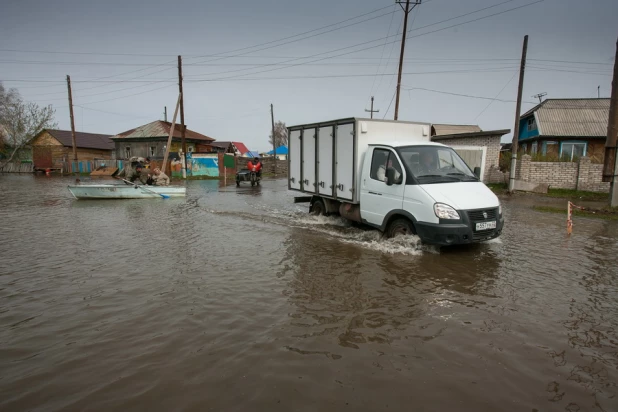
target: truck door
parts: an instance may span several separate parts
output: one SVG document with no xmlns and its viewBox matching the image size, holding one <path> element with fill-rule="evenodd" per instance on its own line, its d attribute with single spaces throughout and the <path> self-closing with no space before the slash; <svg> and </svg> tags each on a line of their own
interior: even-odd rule
<svg viewBox="0 0 618 412">
<path fill-rule="evenodd" d="M 382 225 L 385 217 L 389 212 L 396 209 L 401 210 L 403 206 L 403 200 L 405 187 L 404 183 L 406 179 L 405 174 L 397 155 L 391 148 L 369 147 L 365 159 L 363 169 L 360 208 L 361 206 L 361 217 L 371 224 L 378 225 Z M 394 168 L 397 172 L 396 174 L 398 178 L 395 184 L 388 186 L 385 181 L 385 172 L 388 167 Z"/>
<path fill-rule="evenodd" d="M 318 193 L 322 195 L 333 196 L 333 126 L 319 128 L 318 137 Z"/>
<path fill-rule="evenodd" d="M 314 193 L 316 190 L 316 184 L 315 180 L 316 172 L 316 128 L 303 129 L 302 140 L 302 190 L 306 192 L 310 192 Z"/>
<path fill-rule="evenodd" d="M 302 143 L 300 138 L 301 134 L 301 130 L 295 130 L 290 132 L 289 141 L 289 189 L 300 190 L 301 188 L 301 145 Z"/>
<path fill-rule="evenodd" d="M 354 153 L 355 149 L 354 140 L 354 123 L 344 124 L 336 126 L 336 166 L 335 193 L 338 199 L 351 200 L 354 198 L 354 183 L 355 176 L 354 165 Z"/>
</svg>

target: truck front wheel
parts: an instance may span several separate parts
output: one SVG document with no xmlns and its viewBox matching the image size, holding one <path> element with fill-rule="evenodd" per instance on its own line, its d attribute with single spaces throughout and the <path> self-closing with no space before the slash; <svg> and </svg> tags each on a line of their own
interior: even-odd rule
<svg viewBox="0 0 618 412">
<path fill-rule="evenodd" d="M 401 235 L 405 236 L 414 234 L 414 228 L 412 223 L 408 219 L 404 218 L 398 218 L 391 222 L 388 227 L 386 233 L 385 233 L 388 238 L 393 238 Z"/>
</svg>

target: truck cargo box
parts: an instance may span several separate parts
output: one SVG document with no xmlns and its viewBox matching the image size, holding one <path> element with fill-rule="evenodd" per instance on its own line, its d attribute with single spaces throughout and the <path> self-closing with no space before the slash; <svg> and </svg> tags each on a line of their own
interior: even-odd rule
<svg viewBox="0 0 618 412">
<path fill-rule="evenodd" d="M 360 199 L 360 180 L 363 157 L 369 144 L 377 144 L 395 141 L 415 143 L 431 141 L 431 124 L 425 123 L 379 120 L 356 118 L 347 118 L 325 122 L 288 127 L 289 146 L 288 163 L 289 161 L 288 189 L 305 193 L 357 204 Z"/>
</svg>

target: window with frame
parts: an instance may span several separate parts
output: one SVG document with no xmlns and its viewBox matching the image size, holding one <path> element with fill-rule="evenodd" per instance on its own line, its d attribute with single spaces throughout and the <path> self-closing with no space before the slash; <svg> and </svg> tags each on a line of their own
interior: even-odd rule
<svg viewBox="0 0 618 412">
<path fill-rule="evenodd" d="M 537 128 L 536 122 L 534 117 L 532 117 L 527 120 L 527 131 L 529 131 L 536 130 Z"/>
<path fill-rule="evenodd" d="M 531 154 L 537 154 L 538 150 L 538 142 L 533 142 L 531 145 Z"/>
<path fill-rule="evenodd" d="M 396 170 L 395 176 L 398 181 L 402 174 L 402 169 L 400 164 L 394 153 L 386 149 L 380 149 L 378 148 L 373 151 L 370 175 L 371 180 L 385 181 L 386 175 L 386 170 L 389 166 Z"/>
<path fill-rule="evenodd" d="M 155 157 L 156 153 L 156 146 L 150 146 L 149 150 L 150 156 L 148 156 L 152 158 Z"/>
<path fill-rule="evenodd" d="M 582 142 L 563 142 L 561 145 L 561 152 L 560 157 L 564 159 L 572 162 L 577 160 L 577 159 L 586 155 L 587 144 Z"/>
<path fill-rule="evenodd" d="M 127 159 L 131 157 L 131 148 L 130 146 L 126 146 L 125 149 L 125 156 Z"/>
</svg>

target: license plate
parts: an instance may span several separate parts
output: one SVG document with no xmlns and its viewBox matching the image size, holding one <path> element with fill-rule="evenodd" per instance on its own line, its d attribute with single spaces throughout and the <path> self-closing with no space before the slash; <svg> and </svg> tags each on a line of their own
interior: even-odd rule
<svg viewBox="0 0 618 412">
<path fill-rule="evenodd" d="M 495 229 L 496 227 L 496 221 L 490 221 L 486 222 L 476 223 L 476 231 L 491 229 Z"/>
</svg>

